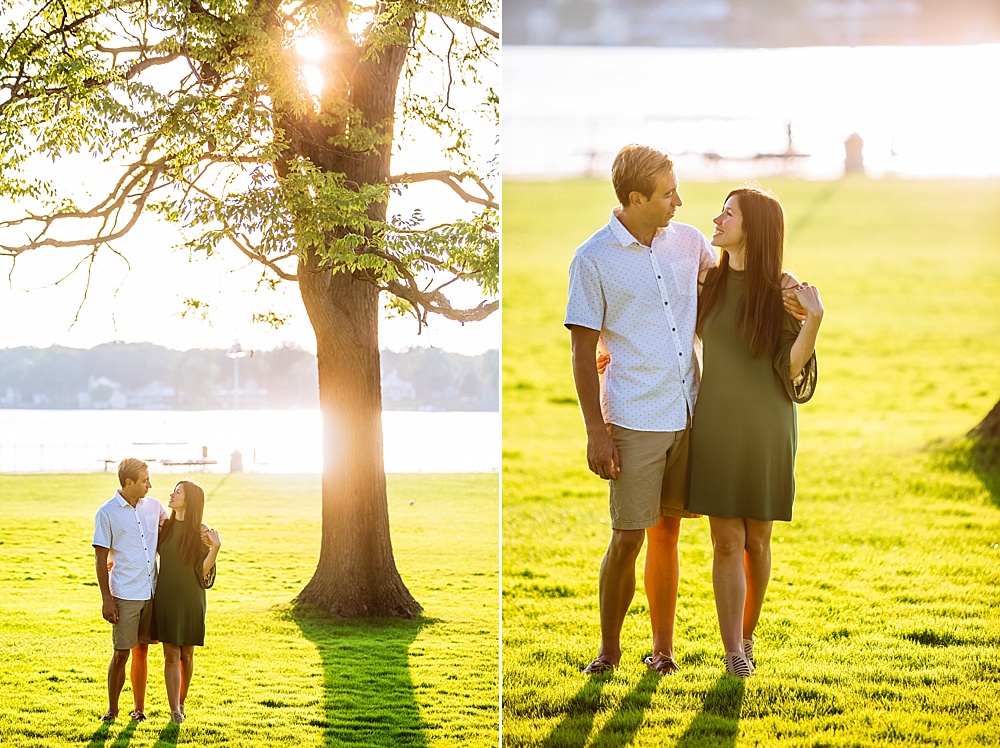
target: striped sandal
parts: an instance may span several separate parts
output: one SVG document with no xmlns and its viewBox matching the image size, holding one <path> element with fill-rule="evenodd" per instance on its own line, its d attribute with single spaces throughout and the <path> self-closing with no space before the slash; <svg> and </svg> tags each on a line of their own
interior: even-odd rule
<svg viewBox="0 0 1000 748">
<path fill-rule="evenodd" d="M 745 654 L 741 652 L 727 652 L 725 655 L 725 663 L 727 675 L 743 679 L 749 678 L 753 673 L 753 669 Z"/>
<path fill-rule="evenodd" d="M 743 650 L 746 657 L 749 661 L 753 669 L 755 669 L 754 646 L 755 639 L 752 635 L 750 639 L 742 639 Z"/>
</svg>

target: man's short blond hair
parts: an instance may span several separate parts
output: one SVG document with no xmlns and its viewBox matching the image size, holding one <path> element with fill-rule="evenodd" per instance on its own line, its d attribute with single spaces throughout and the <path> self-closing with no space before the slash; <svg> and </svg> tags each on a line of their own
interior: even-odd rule
<svg viewBox="0 0 1000 748">
<path fill-rule="evenodd" d="M 125 458 L 120 463 L 118 467 L 118 475 L 121 487 L 124 488 L 127 478 L 137 482 L 139 479 L 140 473 L 144 470 L 148 470 L 148 465 L 143 461 L 136 458 Z"/>
<path fill-rule="evenodd" d="M 637 191 L 647 198 L 651 197 L 656 187 L 656 183 L 659 178 L 673 170 L 673 163 L 668 155 L 648 146 L 630 144 L 621 149 L 615 158 L 612 168 L 612 182 L 617 196 L 623 208 L 629 205 L 631 192 Z"/>
</svg>

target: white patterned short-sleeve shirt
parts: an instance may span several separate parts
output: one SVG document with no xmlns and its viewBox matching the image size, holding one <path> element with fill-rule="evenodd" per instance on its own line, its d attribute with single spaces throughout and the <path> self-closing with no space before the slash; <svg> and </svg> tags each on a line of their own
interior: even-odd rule
<svg viewBox="0 0 1000 748">
<path fill-rule="evenodd" d="M 146 497 L 139 500 L 134 508 L 117 492 L 114 497 L 101 506 L 96 515 L 93 546 L 110 549 L 109 559 L 113 564 L 110 574 L 110 591 L 113 596 L 125 600 L 151 600 L 155 590 L 157 576 L 156 557 L 160 519 L 168 516 L 167 511 L 157 499 Z"/>
<path fill-rule="evenodd" d="M 578 248 L 570 265 L 568 302 L 564 325 L 570 327 L 576 325 L 599 331 L 603 346 L 611 356 L 611 363 L 602 377 L 601 404 L 605 422 L 640 431 L 676 431 L 684 429 L 697 396 L 699 382 L 693 354 L 697 308 L 697 280 L 700 271 L 717 265 L 718 255 L 704 236 L 694 227 L 673 222 L 657 231 L 649 247 L 640 244 L 613 213 L 610 222 Z"/>
</svg>

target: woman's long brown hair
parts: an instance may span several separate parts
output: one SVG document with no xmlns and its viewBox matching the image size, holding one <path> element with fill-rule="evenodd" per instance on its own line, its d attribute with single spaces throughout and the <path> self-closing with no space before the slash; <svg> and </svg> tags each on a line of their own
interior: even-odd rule
<svg viewBox="0 0 1000 748">
<path fill-rule="evenodd" d="M 726 200 L 735 196 L 742 216 L 746 247 L 745 257 L 746 291 L 739 303 L 737 320 L 753 356 L 774 353 L 782 327 L 784 311 L 781 298 L 784 232 L 784 214 L 780 203 L 774 195 L 757 187 L 743 187 L 731 191 Z M 724 297 L 729 266 L 729 253 L 724 251 L 721 256 L 719 265 L 708 272 L 698 305 L 697 332 L 701 333 L 706 319 L 714 312 Z"/>
<path fill-rule="evenodd" d="M 186 564 L 193 564 L 198 561 L 204 547 L 201 537 L 201 528 L 203 517 L 205 498 L 205 493 L 201 486 L 190 481 L 181 481 L 176 485 L 184 487 L 185 513 L 183 521 L 179 522 L 170 521 L 166 523 L 159 534 L 158 547 L 160 547 L 171 534 L 175 525 L 179 524 L 181 535 L 179 546 L 179 554 L 182 562 Z M 175 520 L 175 511 L 171 510 L 170 520 Z"/>
</svg>

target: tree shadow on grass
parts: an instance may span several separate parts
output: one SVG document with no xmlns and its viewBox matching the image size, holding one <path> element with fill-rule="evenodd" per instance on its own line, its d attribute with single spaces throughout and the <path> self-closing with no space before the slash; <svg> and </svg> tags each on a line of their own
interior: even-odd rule
<svg viewBox="0 0 1000 748">
<path fill-rule="evenodd" d="M 739 732 L 739 721 L 744 693 L 744 680 L 729 676 L 722 676 L 706 694 L 702 710 L 692 721 L 677 743 L 677 748 L 732 748 L 736 744 Z"/>
<path fill-rule="evenodd" d="M 988 494 L 988 500 L 995 508 L 1000 508 L 1000 440 L 970 434 L 967 438 L 951 441 L 939 440 L 928 445 L 927 449 L 942 468 L 951 471 L 974 474 L 982 483 Z"/>
<path fill-rule="evenodd" d="M 1000 440 L 985 438 L 981 438 L 974 441 L 969 452 L 970 467 L 986 488 L 991 502 L 995 507 L 1000 508 Z"/>
<path fill-rule="evenodd" d="M 311 723 L 324 729 L 324 746 L 405 746 L 409 748 L 427 747 L 426 726 L 420 714 L 409 669 L 408 655 L 410 647 L 423 626 L 433 622 L 425 618 L 348 620 L 332 619 L 311 606 L 299 605 L 292 609 L 292 617 L 306 638 L 314 644 L 322 661 L 324 691 L 323 718 Z"/>
</svg>

